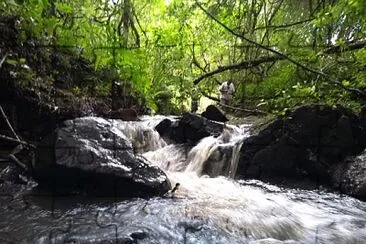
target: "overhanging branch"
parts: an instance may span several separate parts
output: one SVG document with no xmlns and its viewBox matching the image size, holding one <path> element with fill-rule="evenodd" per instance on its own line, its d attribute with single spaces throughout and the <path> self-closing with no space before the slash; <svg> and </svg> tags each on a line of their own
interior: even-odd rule
<svg viewBox="0 0 366 244">
<path fill-rule="evenodd" d="M 251 68 L 259 65 L 263 63 L 272 62 L 285 59 L 284 57 L 280 56 L 267 56 L 269 57 L 265 57 L 259 58 L 255 60 L 244 61 L 240 63 L 231 65 L 223 66 L 222 66 L 217 69 L 207 73 L 201 76 L 193 81 L 194 85 L 196 85 L 202 80 L 209 77 L 222 72 L 229 70 L 238 70 Z"/>
<path fill-rule="evenodd" d="M 292 23 L 290 23 L 282 25 L 275 25 L 261 26 L 254 29 L 254 30 L 267 29 L 271 29 L 269 28 L 273 29 L 286 28 L 294 26 L 303 24 L 311 21 L 315 19 L 316 18 L 309 18 L 311 19 L 307 19 L 299 21 Z"/>
<path fill-rule="evenodd" d="M 214 97 L 208 94 L 202 90 L 199 90 L 201 94 L 205 97 L 215 101 L 218 102 L 220 102 L 220 99 L 216 97 Z"/>
<path fill-rule="evenodd" d="M 340 87 L 345 90 L 359 94 L 363 96 L 366 96 L 365 92 L 356 88 L 345 86 L 344 87 L 343 83 L 337 80 L 322 72 L 306 66 L 293 59 L 287 55 L 268 47 L 264 46 L 264 45 L 250 39 L 241 34 L 237 33 L 220 21 L 213 15 L 204 8 L 202 6 L 198 1 L 195 1 L 197 5 L 202 11 L 226 30 L 233 35 L 242 39 L 263 49 L 275 54 L 283 59 L 285 59 L 306 71 L 316 74 L 328 80 L 329 83 L 334 84 Z M 210 72 L 216 74 L 231 69 L 236 69 L 234 68 L 227 68 L 233 65 L 222 67 L 214 71 Z M 212 75 L 204 76 L 210 73 L 207 73 L 194 81 L 195 84 L 197 84 L 203 79 Z"/>
<path fill-rule="evenodd" d="M 324 54 L 339 53 L 347 51 L 350 51 L 360 49 L 366 46 L 366 40 L 359 40 L 345 45 L 341 45 L 333 46 L 328 48 L 323 51 Z"/>
<path fill-rule="evenodd" d="M 272 56 L 262 57 L 254 60 L 244 61 L 240 63 L 231 65 L 223 66 L 222 66 L 217 69 L 207 73 L 199 77 L 192 82 L 196 85 L 202 80 L 222 72 L 230 70 L 234 70 L 247 69 L 252 68 L 261 64 L 269 62 L 274 62 L 282 60 L 286 60 L 286 58 L 282 56 L 276 55 Z M 324 50 L 321 54 L 326 54 L 339 53 L 360 49 L 366 46 L 366 40 L 362 40 L 350 44 L 346 46 L 336 46 L 330 47 Z"/>
</svg>

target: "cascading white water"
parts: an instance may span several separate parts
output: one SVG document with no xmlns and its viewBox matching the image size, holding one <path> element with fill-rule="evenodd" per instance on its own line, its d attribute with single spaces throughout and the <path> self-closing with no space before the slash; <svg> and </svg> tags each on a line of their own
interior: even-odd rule
<svg viewBox="0 0 366 244">
<path fill-rule="evenodd" d="M 169 173 L 177 171 L 194 172 L 198 175 L 201 175 L 205 164 L 210 164 L 210 174 L 215 176 L 222 175 L 233 177 L 236 172 L 237 165 L 239 158 L 239 152 L 244 138 L 248 136 L 248 126 L 235 127 L 237 126 L 226 125 L 221 136 L 217 138 L 211 136 L 203 139 L 194 147 L 188 150 L 187 146 L 179 145 L 168 145 L 153 128 L 158 124 L 163 117 L 159 121 L 155 118 L 149 121 L 149 117 L 145 117 L 141 123 L 115 121 L 115 126 L 123 132 L 131 141 L 136 152 L 141 153 L 153 163 Z"/>
<path fill-rule="evenodd" d="M 142 154 L 153 163 L 164 169 L 174 185 L 178 181 L 181 185 L 174 197 L 187 200 L 184 210 L 177 215 L 200 219 L 209 222 L 217 226 L 223 231 L 235 235 L 241 235 L 249 236 L 255 239 L 260 239 L 268 236 L 280 239 L 297 239 L 301 232 L 302 224 L 283 206 L 278 205 L 266 197 L 262 191 L 254 188 L 244 190 L 240 184 L 229 178 L 235 176 L 241 146 L 243 141 L 248 135 L 248 126 L 238 127 L 228 125 L 217 139 L 211 136 L 203 139 L 195 146 L 189 150 L 184 149 L 182 145 L 170 145 L 155 151 L 150 151 Z M 209 166 L 209 173 L 213 178 L 203 174 L 203 168 Z"/>
<path fill-rule="evenodd" d="M 148 122 L 146 123 L 126 122 L 122 122 L 115 120 L 113 122 L 115 127 L 122 131 L 127 138 L 129 138 L 132 143 L 134 150 L 138 153 L 149 151 L 153 151 L 163 147 L 167 145 L 164 140 L 160 139 L 159 133 L 152 128 Z"/>
<path fill-rule="evenodd" d="M 225 175 L 233 178 L 235 175 L 239 158 L 239 152 L 244 138 L 248 136 L 248 131 L 246 127 L 238 128 L 238 127 L 227 125 L 224 129 L 222 135 L 217 138 L 212 137 L 212 136 L 204 138 L 194 147 L 190 151 L 188 155 L 187 162 L 186 172 L 194 172 L 199 175 L 201 175 L 205 164 L 210 168 L 208 173 L 212 176 Z"/>
<path fill-rule="evenodd" d="M 12 243 L 188 243 L 253 243 L 257 244 L 300 243 L 366 243 L 366 203 L 350 197 L 323 191 L 312 191 L 281 188 L 255 180 L 234 180 L 240 149 L 244 138 L 248 136 L 248 126 L 227 126 L 222 135 L 217 138 L 209 137 L 203 139 L 193 148 L 186 145 L 167 144 L 153 128 L 165 117 L 145 117 L 141 122 L 128 122 L 114 121 L 115 128 L 121 130 L 131 141 L 136 151 L 164 170 L 173 184 L 178 182 L 182 185 L 172 196 L 147 199 L 132 199 L 122 200 L 114 199 L 104 202 L 100 199 L 90 199 L 91 202 L 83 202 L 78 198 L 44 198 L 33 196 L 16 198 L 0 194 L 0 240 L 8 240 Z"/>
<path fill-rule="evenodd" d="M 228 125 L 219 138 L 209 137 L 203 138 L 194 148 L 188 148 L 182 145 L 167 145 L 162 142 L 153 143 L 162 147 L 142 154 L 153 163 L 165 170 L 173 185 L 178 182 L 182 185 L 174 195 L 174 199 L 179 199 L 178 208 L 169 206 L 170 212 L 166 215 L 173 215 L 177 219 L 187 217 L 215 226 L 219 230 L 232 236 L 240 243 L 249 240 L 260 243 L 350 243 L 361 240 L 366 240 L 366 229 L 360 230 L 355 238 L 354 234 L 354 226 L 353 221 L 358 221 L 358 216 L 340 216 L 335 212 L 328 212 L 328 203 L 311 202 L 315 200 L 305 199 L 299 202 L 296 199 L 296 194 L 289 191 L 283 194 L 283 189 L 261 183 L 248 185 L 244 180 L 241 184 L 232 179 L 235 175 L 239 158 L 239 154 L 243 141 L 248 135 L 248 126 L 237 127 Z M 273 188 L 270 193 L 258 185 L 263 185 Z M 158 137 L 153 137 L 159 141 L 164 140 Z M 366 221 L 362 221 L 363 226 L 366 226 Z M 366 212 L 361 213 L 366 218 Z"/>
<path fill-rule="evenodd" d="M 205 138 L 189 152 L 188 157 L 188 163 L 189 163 L 186 169 L 184 170 L 187 172 L 194 172 L 198 174 L 202 173 L 203 165 L 214 152 L 217 151 L 218 147 L 218 140 L 211 136 Z"/>
</svg>

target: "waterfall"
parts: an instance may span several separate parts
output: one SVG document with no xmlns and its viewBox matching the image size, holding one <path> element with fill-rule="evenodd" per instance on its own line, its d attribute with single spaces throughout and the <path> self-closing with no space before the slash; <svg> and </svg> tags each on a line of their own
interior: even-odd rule
<svg viewBox="0 0 366 244">
<path fill-rule="evenodd" d="M 157 131 L 156 132 L 149 121 L 145 123 L 127 122 L 123 122 L 116 120 L 113 121 L 115 127 L 123 132 L 126 137 L 131 141 L 134 149 L 136 153 L 142 153 L 148 151 L 153 151 L 163 147 L 167 145 L 165 141 L 161 139 Z"/>
<path fill-rule="evenodd" d="M 239 161 L 239 153 L 241 149 L 243 143 L 241 142 L 242 143 L 235 144 L 233 147 L 231 160 L 230 165 L 230 169 L 228 175 L 230 178 L 234 178 L 236 174 L 237 169 Z"/>
<path fill-rule="evenodd" d="M 249 125 L 243 125 L 239 127 L 231 125 L 225 125 L 223 132 L 219 137 L 215 138 L 211 136 L 204 138 L 191 149 L 186 145 L 167 144 L 154 129 L 154 128 L 163 117 L 157 119 L 156 117 L 144 117 L 143 122 L 129 122 L 115 121 L 115 126 L 123 132 L 131 141 L 136 152 L 141 154 L 151 161 L 151 162 L 164 170 L 168 173 L 177 172 L 195 173 L 199 176 L 206 174 L 213 177 L 221 175 L 233 178 L 235 175 L 239 158 L 239 153 L 244 139 L 249 136 Z"/>
<path fill-rule="evenodd" d="M 0 239 L 15 243 L 200 243 L 204 244 L 219 243 L 266 243 L 270 244 L 319 243 L 366 243 L 366 203 L 350 197 L 319 190 L 309 190 L 289 189 L 272 185 L 256 180 L 234 180 L 243 141 L 248 135 L 248 125 L 236 126 L 227 125 L 219 137 L 205 137 L 194 146 L 183 144 L 169 144 L 153 129 L 165 116 L 145 117 L 140 122 L 113 121 L 114 128 L 130 139 L 135 151 L 165 171 L 172 184 L 180 182 L 180 188 L 173 194 L 162 197 L 123 199 L 81 199 L 77 197 L 55 198 L 31 194 L 14 197 L 3 194 L 0 198 Z M 364 157 L 359 157 L 359 166 L 364 167 Z M 353 175 L 352 167 L 348 172 Z"/>
<path fill-rule="evenodd" d="M 189 152 L 188 156 L 188 160 L 189 164 L 185 170 L 187 172 L 195 172 L 199 175 L 202 171 L 203 167 L 204 164 L 213 153 L 217 151 L 218 145 L 218 140 L 215 138 L 210 136 L 203 139 Z"/>
</svg>

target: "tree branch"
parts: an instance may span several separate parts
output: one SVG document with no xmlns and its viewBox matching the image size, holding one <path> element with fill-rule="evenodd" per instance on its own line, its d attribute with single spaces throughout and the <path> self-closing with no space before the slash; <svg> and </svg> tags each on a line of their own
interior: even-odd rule
<svg viewBox="0 0 366 244">
<path fill-rule="evenodd" d="M 271 48 L 269 48 L 257 42 L 250 39 L 249 39 L 243 35 L 237 33 L 228 27 L 220 21 L 214 16 L 204 8 L 203 8 L 201 4 L 196 1 L 196 3 L 200 9 L 204 12 L 211 18 L 220 25 L 226 30 L 235 36 L 236 36 L 242 39 L 263 49 L 273 53 L 289 61 L 299 67 L 305 70 L 314 74 L 316 74 L 323 77 L 328 80 L 328 82 L 336 85 L 340 87 L 345 90 L 359 94 L 366 97 L 366 93 L 359 89 L 345 86 L 339 81 L 322 72 L 308 67 L 304 65 L 293 59 L 287 55 L 284 54 Z M 219 69 L 215 71 L 210 72 L 215 74 L 229 69 L 227 68 L 221 71 L 219 67 Z M 201 77 L 194 81 L 195 85 L 199 83 Z M 205 78 L 209 76 L 204 77 Z"/>
<path fill-rule="evenodd" d="M 282 4 L 283 4 L 283 0 L 281 0 L 279 3 L 274 9 L 273 13 L 271 15 L 268 19 L 268 22 L 267 20 L 267 16 L 265 20 L 266 23 L 266 26 L 269 26 L 271 23 L 273 19 L 279 10 Z M 261 43 L 263 44 L 266 38 L 267 38 L 268 43 L 270 42 L 269 37 L 269 29 L 267 28 L 266 27 L 264 35 L 262 37 Z M 257 56 L 260 49 L 257 49 L 256 55 L 257 53 Z M 256 30 L 254 27 L 254 31 Z M 266 10 L 266 7 L 265 8 Z M 266 11 L 265 12 L 266 14 Z"/>
<path fill-rule="evenodd" d="M 315 19 L 316 18 L 309 18 L 311 19 L 307 19 L 295 22 L 282 25 L 274 25 L 262 26 L 255 28 L 255 30 L 266 29 L 273 28 L 271 29 L 276 29 L 292 27 L 292 26 L 299 25 L 309 22 Z"/>
<path fill-rule="evenodd" d="M 1 105 L 0 106 L 0 111 L 7 124 L 13 135 L 19 142 L 20 140 L 20 139 L 14 130 L 9 121 Z"/>
<path fill-rule="evenodd" d="M 219 98 L 208 95 L 207 93 L 201 90 L 198 91 L 205 97 L 215 101 L 220 102 L 220 99 Z"/>
<path fill-rule="evenodd" d="M 1 68 L 6 59 L 8 55 L 8 53 L 6 53 L 2 59 L 0 61 L 0 68 Z"/>
<path fill-rule="evenodd" d="M 28 171 L 28 167 L 17 158 L 14 154 L 10 154 L 9 156 L 9 160 L 10 158 L 17 166 L 21 168 L 25 171 Z"/>
<path fill-rule="evenodd" d="M 222 66 L 217 69 L 207 73 L 201 76 L 193 81 L 194 85 L 196 85 L 202 80 L 209 77 L 222 72 L 229 70 L 235 70 L 246 69 L 254 67 L 259 65 L 263 63 L 272 62 L 285 59 L 283 56 L 273 55 L 275 56 L 271 56 L 259 58 L 254 60 L 244 61 L 240 63 L 231 65 L 223 66 Z"/>
<path fill-rule="evenodd" d="M 281 60 L 285 60 L 286 58 L 282 56 L 272 56 L 262 57 L 254 60 L 244 61 L 240 63 L 231 65 L 223 66 L 222 66 L 217 69 L 207 73 L 196 79 L 192 82 L 196 85 L 197 84 L 202 80 L 209 77 L 222 72 L 229 70 L 235 70 L 252 68 L 259 65 L 263 63 L 280 61 Z M 321 52 L 322 53 L 330 54 L 335 53 L 340 53 L 358 49 L 360 49 L 366 46 L 366 40 L 362 40 L 351 44 L 345 47 L 343 46 L 335 46 L 327 48 L 325 51 Z"/>
<path fill-rule="evenodd" d="M 347 45 L 339 45 L 330 47 L 324 50 L 323 53 L 327 54 L 336 53 L 340 53 L 342 52 L 355 50 L 360 49 L 366 46 L 366 40 L 361 40 L 354 42 L 346 44 Z"/>
<path fill-rule="evenodd" d="M 10 137 L 0 134 L 0 139 L 3 139 L 9 141 L 14 142 L 25 145 L 26 146 L 33 148 L 37 148 L 34 145 L 24 141 L 20 140 L 20 141 L 14 138 Z"/>
<path fill-rule="evenodd" d="M 222 107 L 227 108 L 234 110 L 240 111 L 248 113 L 255 115 L 266 115 L 269 113 L 259 110 L 253 110 L 247 109 L 236 107 L 234 107 L 232 106 L 219 103 L 218 105 Z"/>
<path fill-rule="evenodd" d="M 146 32 L 142 27 L 136 13 L 134 8 L 132 8 L 132 13 L 135 19 L 138 26 L 145 37 L 146 40 L 144 41 L 146 42 L 145 45 L 147 45 L 149 41 L 149 39 Z"/>
<path fill-rule="evenodd" d="M 205 66 L 205 68 L 201 66 L 195 56 L 195 45 L 193 42 L 192 47 L 192 64 L 196 66 L 197 68 L 206 73 L 207 73 L 206 68 Z M 214 77 L 214 81 L 218 84 L 221 84 L 220 81 L 215 78 Z"/>
</svg>

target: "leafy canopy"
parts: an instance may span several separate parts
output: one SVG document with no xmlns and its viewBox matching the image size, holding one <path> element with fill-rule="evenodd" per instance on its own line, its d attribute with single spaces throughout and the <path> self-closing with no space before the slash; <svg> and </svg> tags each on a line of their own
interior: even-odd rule
<svg viewBox="0 0 366 244">
<path fill-rule="evenodd" d="M 202 75 L 224 67 L 252 60 L 266 60 L 274 54 L 263 47 L 269 48 L 286 55 L 300 64 L 327 75 L 325 76 L 307 71 L 282 57 L 277 60 L 263 61 L 251 66 L 231 68 L 207 77 L 198 83 L 199 90 L 206 96 L 218 97 L 217 86 L 226 79 L 233 79 L 237 89 L 234 105 L 265 110 L 276 113 L 282 113 L 293 106 L 304 103 L 319 102 L 330 104 L 341 104 L 355 108 L 361 106 L 363 97 L 349 91 L 353 89 L 366 90 L 366 73 L 365 28 L 366 2 L 362 0 L 312 0 L 306 1 L 294 0 L 254 0 L 250 1 L 232 0 L 207 0 L 203 1 L 185 0 L 77 0 L 73 1 L 57 0 L 8 0 L 0 3 L 0 15 L 19 15 L 19 25 L 21 29 L 21 41 L 34 38 L 40 40 L 46 45 L 66 46 L 93 62 L 95 69 L 111 68 L 117 70 L 120 78 L 130 82 L 134 90 L 147 100 L 155 112 L 174 113 L 187 108 L 194 89 L 193 81 Z M 102 82 L 100 90 L 111 89 Z M 248 43 L 242 36 L 253 41 Z M 329 81 L 338 80 L 339 84 Z M 221 24 L 214 20 L 213 15 Z M 212 17 L 202 10 L 206 10 Z M 225 29 L 223 25 L 232 31 Z"/>
</svg>

